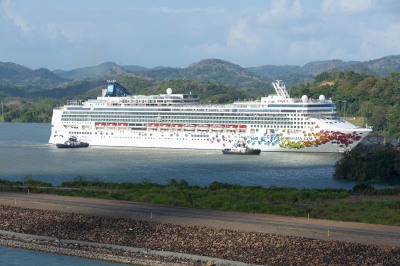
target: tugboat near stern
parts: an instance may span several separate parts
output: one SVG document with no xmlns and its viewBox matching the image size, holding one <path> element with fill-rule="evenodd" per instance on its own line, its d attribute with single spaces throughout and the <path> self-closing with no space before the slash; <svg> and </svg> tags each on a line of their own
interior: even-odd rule
<svg viewBox="0 0 400 266">
<path fill-rule="evenodd" d="M 63 143 L 58 143 L 55 145 L 59 148 L 77 148 L 88 147 L 89 145 L 89 143 L 80 141 L 79 142 L 75 136 L 72 136 L 68 138 L 68 140 Z"/>
</svg>

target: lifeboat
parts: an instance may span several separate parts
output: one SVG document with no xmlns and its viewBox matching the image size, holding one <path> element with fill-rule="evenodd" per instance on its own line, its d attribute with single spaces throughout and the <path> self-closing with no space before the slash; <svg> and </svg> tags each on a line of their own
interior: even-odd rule
<svg viewBox="0 0 400 266">
<path fill-rule="evenodd" d="M 221 131 L 225 128 L 224 127 L 223 125 L 213 125 L 212 128 L 212 130 L 217 131 Z"/>
<path fill-rule="evenodd" d="M 197 128 L 198 130 L 205 131 L 209 130 L 210 126 L 208 125 L 198 125 Z"/>
<path fill-rule="evenodd" d="M 159 124 L 148 124 L 148 128 L 158 128 Z"/>
<path fill-rule="evenodd" d="M 180 124 L 174 124 L 173 123 L 172 128 L 177 129 L 181 129 L 182 127 L 182 125 Z"/>
<path fill-rule="evenodd" d="M 239 131 L 245 131 L 247 128 L 247 126 L 245 125 L 240 125 L 239 127 Z"/>
<path fill-rule="evenodd" d="M 195 130 L 195 128 L 196 126 L 192 124 L 185 124 L 184 127 L 185 130 L 190 130 L 191 131 Z"/>
<path fill-rule="evenodd" d="M 125 123 L 118 123 L 117 126 L 120 127 L 127 127 L 127 124 Z"/>
<path fill-rule="evenodd" d="M 227 125 L 226 128 L 228 130 L 236 130 L 238 126 L 236 125 Z"/>
<path fill-rule="evenodd" d="M 109 127 L 114 127 L 117 125 L 114 123 L 107 123 L 106 126 Z"/>
<path fill-rule="evenodd" d="M 96 127 L 105 127 L 105 123 L 96 123 L 96 125 L 95 123 Z"/>
<path fill-rule="evenodd" d="M 169 124 L 160 124 L 160 126 L 159 127 L 163 129 L 167 129 L 170 128 L 171 125 Z"/>
</svg>

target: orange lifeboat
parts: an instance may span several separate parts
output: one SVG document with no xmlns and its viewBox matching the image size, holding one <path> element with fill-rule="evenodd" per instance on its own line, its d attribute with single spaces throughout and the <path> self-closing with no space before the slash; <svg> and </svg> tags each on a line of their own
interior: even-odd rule
<svg viewBox="0 0 400 266">
<path fill-rule="evenodd" d="M 212 128 L 212 130 L 217 131 L 221 131 L 225 128 L 224 127 L 223 125 L 213 125 Z"/>
<path fill-rule="evenodd" d="M 163 129 L 167 129 L 170 128 L 171 125 L 169 124 L 160 124 L 159 127 Z"/>
<path fill-rule="evenodd" d="M 231 130 L 236 130 L 238 126 L 236 125 L 228 125 L 227 124 L 226 129 Z"/>
<path fill-rule="evenodd" d="M 209 125 L 198 125 L 197 128 L 198 130 L 203 131 L 208 131 L 210 127 Z"/>
<path fill-rule="evenodd" d="M 185 130 L 190 130 L 191 131 L 195 130 L 195 128 L 196 126 L 192 124 L 185 124 L 184 127 Z"/>
<path fill-rule="evenodd" d="M 148 124 L 148 128 L 158 128 L 159 124 Z"/>
</svg>

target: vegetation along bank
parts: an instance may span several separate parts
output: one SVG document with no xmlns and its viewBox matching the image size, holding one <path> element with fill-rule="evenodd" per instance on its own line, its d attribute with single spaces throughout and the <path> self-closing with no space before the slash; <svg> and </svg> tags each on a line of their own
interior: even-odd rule
<svg viewBox="0 0 400 266">
<path fill-rule="evenodd" d="M 122 200 L 176 206 L 245 212 L 262 213 L 311 218 L 361 222 L 375 224 L 400 225 L 400 187 L 388 188 L 376 190 L 372 185 L 357 185 L 352 190 L 336 189 L 304 189 L 282 188 L 265 188 L 258 186 L 244 186 L 215 182 L 205 187 L 190 185 L 184 180 L 177 181 L 172 179 L 165 185 L 147 182 L 137 183 L 108 183 L 93 181 L 87 181 L 82 177 L 78 177 L 76 181 L 62 183 L 59 187 L 54 187 L 50 184 L 31 180 L 20 182 L 0 181 L 0 190 L 19 191 L 34 193 L 45 193 L 84 197 Z"/>
</svg>

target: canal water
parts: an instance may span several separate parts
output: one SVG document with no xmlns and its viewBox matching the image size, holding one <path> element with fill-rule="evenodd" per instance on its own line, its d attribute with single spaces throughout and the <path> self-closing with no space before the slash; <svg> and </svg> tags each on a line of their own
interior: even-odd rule
<svg viewBox="0 0 400 266">
<path fill-rule="evenodd" d="M 144 149 L 120 147 L 92 147 L 80 149 L 59 149 L 48 143 L 50 131 L 50 124 L 23 123 L 0 123 L 0 178 L 13 181 L 31 179 L 48 182 L 54 185 L 58 185 L 64 181 L 71 181 L 81 177 L 87 180 L 96 180 L 108 182 L 135 182 L 150 181 L 165 184 L 171 179 L 185 179 L 189 184 L 205 186 L 214 181 L 245 185 L 254 185 L 266 187 L 323 188 L 352 188 L 356 183 L 333 179 L 334 164 L 340 157 L 336 154 L 313 154 L 284 152 L 280 153 L 263 153 L 259 156 L 234 156 L 224 155 L 219 151 Z"/>
</svg>

